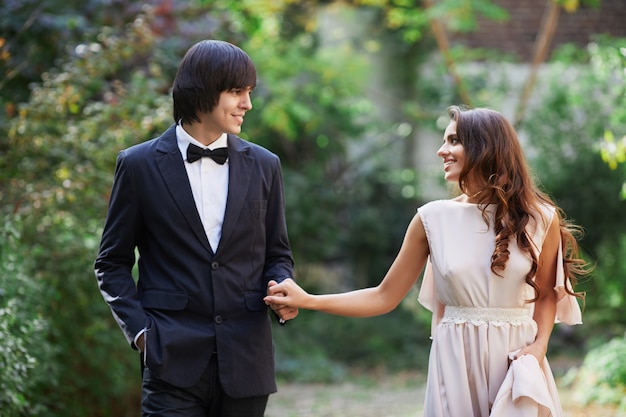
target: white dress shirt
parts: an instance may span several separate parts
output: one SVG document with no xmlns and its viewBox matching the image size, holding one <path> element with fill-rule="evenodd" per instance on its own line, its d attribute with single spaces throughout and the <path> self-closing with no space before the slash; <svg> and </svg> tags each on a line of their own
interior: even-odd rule
<svg viewBox="0 0 626 417">
<path fill-rule="evenodd" d="M 222 166 L 210 158 L 204 157 L 192 163 L 187 162 L 186 154 L 188 145 L 191 143 L 202 148 L 207 148 L 185 131 L 179 123 L 176 128 L 177 142 L 184 161 L 197 210 L 200 216 L 207 237 L 212 249 L 216 253 L 220 240 L 228 193 L 229 173 L 229 159 Z M 207 147 L 212 150 L 216 148 L 227 146 L 227 135 L 225 133 Z"/>
</svg>

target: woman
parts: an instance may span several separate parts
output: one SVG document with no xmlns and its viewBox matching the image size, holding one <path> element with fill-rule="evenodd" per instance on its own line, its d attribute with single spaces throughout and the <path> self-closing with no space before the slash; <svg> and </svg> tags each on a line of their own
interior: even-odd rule
<svg viewBox="0 0 626 417">
<path fill-rule="evenodd" d="M 572 285 L 576 276 L 586 273 L 586 263 L 578 257 L 578 245 L 573 233 L 579 229 L 566 223 L 560 209 L 535 185 L 529 173 L 518 138 L 512 126 L 500 113 L 486 109 L 466 110 L 453 106 L 449 110 L 450 121 L 445 131 L 442 145 L 437 154 L 442 157 L 445 180 L 458 184 L 461 194 L 454 199 L 431 202 L 420 207 L 410 223 L 398 255 L 379 286 L 339 294 L 309 295 L 289 279 L 278 285 L 271 283 L 265 300 L 274 310 L 299 307 L 345 316 L 362 317 L 384 314 L 395 308 L 425 270 L 419 296 L 420 302 L 433 312 L 432 340 L 424 412 L 426 417 L 493 416 L 561 416 L 562 412 L 554 379 L 545 356 L 555 320 L 571 324 L 581 323 L 581 312 Z"/>
</svg>

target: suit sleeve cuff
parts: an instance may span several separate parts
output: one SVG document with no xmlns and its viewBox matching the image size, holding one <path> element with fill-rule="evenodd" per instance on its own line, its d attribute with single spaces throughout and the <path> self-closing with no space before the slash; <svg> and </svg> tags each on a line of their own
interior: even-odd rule
<svg viewBox="0 0 626 417">
<path fill-rule="evenodd" d="M 145 328 L 141 330 L 135 335 L 135 336 L 133 340 L 133 348 L 138 349 L 137 342 L 137 341 L 142 334 L 145 333 L 146 329 Z"/>
</svg>

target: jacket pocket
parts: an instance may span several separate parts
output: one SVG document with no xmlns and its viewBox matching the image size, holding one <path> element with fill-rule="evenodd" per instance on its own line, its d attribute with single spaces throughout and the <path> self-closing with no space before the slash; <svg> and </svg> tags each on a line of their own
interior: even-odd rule
<svg viewBox="0 0 626 417">
<path fill-rule="evenodd" d="M 142 304 L 145 309 L 177 310 L 182 310 L 186 308 L 188 302 L 188 298 L 187 294 L 181 291 L 155 290 L 145 290 L 141 296 Z"/>
<path fill-rule="evenodd" d="M 267 308 L 267 306 L 263 300 L 264 296 L 264 293 L 257 291 L 249 291 L 244 293 L 245 303 L 248 310 L 253 311 L 265 311 Z"/>
<path fill-rule="evenodd" d="M 149 334 L 153 327 L 152 319 L 149 315 L 146 320 L 146 325 L 144 329 L 143 335 L 144 339 L 144 347 L 142 353 L 142 359 L 144 367 L 148 367 L 147 362 L 147 354 L 148 350 L 149 340 L 151 341 L 151 336 L 149 339 Z"/>
</svg>

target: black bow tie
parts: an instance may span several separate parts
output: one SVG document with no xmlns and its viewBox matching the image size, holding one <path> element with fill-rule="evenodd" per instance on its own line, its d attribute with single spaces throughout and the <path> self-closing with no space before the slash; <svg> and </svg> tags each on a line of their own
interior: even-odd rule
<svg viewBox="0 0 626 417">
<path fill-rule="evenodd" d="M 208 149 L 204 149 L 200 147 L 193 144 L 189 144 L 187 151 L 187 161 L 191 163 L 195 162 L 203 157 L 209 157 L 213 159 L 217 164 L 223 165 L 226 161 L 228 157 L 228 151 L 227 147 L 217 148 L 213 150 Z"/>
</svg>

